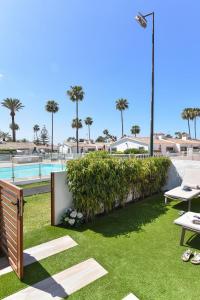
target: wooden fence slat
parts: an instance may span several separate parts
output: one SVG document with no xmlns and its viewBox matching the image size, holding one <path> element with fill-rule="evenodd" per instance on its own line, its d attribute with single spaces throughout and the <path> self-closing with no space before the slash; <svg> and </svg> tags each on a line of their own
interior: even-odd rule
<svg viewBox="0 0 200 300">
<path fill-rule="evenodd" d="M 15 249 L 17 247 L 17 243 L 16 239 L 13 239 L 13 238 L 9 233 L 4 231 L 5 230 L 2 230 L 1 237 L 2 239 L 7 240 L 14 245 Z"/>
<path fill-rule="evenodd" d="M 13 224 L 7 219 L 5 215 L 4 215 L 1 220 L 1 222 L 2 226 L 3 226 L 7 229 L 11 230 L 15 235 L 17 238 L 17 230 L 15 226 L 13 226 Z"/>
<path fill-rule="evenodd" d="M 13 238 L 11 239 L 17 243 L 17 237 L 15 233 L 14 235 L 14 233 L 10 228 L 5 226 L 6 225 L 2 225 L 1 230 L 2 228 L 1 233 L 1 234 L 5 234 L 9 236 L 11 238 Z"/>
<path fill-rule="evenodd" d="M 5 197 L 3 198 L 6 198 L 10 204 L 11 202 L 11 201 L 15 203 L 16 203 L 18 198 L 16 194 L 9 194 L 7 191 L 3 190 L 2 189 L 1 195 Z"/>
<path fill-rule="evenodd" d="M 11 206 L 7 205 L 7 202 L 6 204 L 3 200 L 1 204 L 2 206 L 2 213 L 4 209 L 5 210 L 9 212 L 9 214 L 16 218 L 17 216 L 17 209 L 13 210 Z"/>
<path fill-rule="evenodd" d="M 2 209 L 2 219 L 4 220 L 5 217 L 8 221 L 9 219 L 9 224 L 13 224 L 12 225 L 16 230 L 17 225 L 17 221 L 16 218 L 12 217 L 8 212 L 7 210 Z"/>
</svg>

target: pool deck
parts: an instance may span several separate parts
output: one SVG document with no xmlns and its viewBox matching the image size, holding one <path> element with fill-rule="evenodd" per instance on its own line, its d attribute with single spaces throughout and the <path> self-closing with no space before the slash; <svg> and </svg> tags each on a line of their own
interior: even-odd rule
<svg viewBox="0 0 200 300">
<path fill-rule="evenodd" d="M 38 194 L 49 193 L 51 191 L 51 187 L 50 184 L 48 184 L 44 186 L 40 186 L 32 188 L 24 189 L 23 191 L 23 195 L 26 196 L 30 196 Z"/>
</svg>

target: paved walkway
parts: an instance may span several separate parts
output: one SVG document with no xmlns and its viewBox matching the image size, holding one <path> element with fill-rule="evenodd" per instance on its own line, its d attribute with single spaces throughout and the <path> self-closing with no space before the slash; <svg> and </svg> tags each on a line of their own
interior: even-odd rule
<svg viewBox="0 0 200 300">
<path fill-rule="evenodd" d="M 107 272 L 97 261 L 92 258 L 89 259 L 71 267 L 53 276 L 43 280 L 8 297 L 3 300 L 40 300 L 38 299 L 45 300 L 59 300 L 64 298 L 79 290 L 84 287 L 98 279 L 107 274 Z"/>
<path fill-rule="evenodd" d="M 29 196 L 37 194 L 47 193 L 51 191 L 51 186 L 49 185 L 44 185 L 46 186 L 41 186 L 25 189 L 23 190 L 24 196 Z"/>
</svg>

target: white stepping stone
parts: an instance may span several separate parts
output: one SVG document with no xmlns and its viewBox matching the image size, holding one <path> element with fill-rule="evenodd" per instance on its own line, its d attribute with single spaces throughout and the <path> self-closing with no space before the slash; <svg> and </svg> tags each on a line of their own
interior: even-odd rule
<svg viewBox="0 0 200 300">
<path fill-rule="evenodd" d="M 5 298 L 4 300 L 40 300 L 38 299 L 45 300 L 59 300 L 70 295 L 75 292 L 98 279 L 107 274 L 107 271 L 96 261 L 92 258 L 89 259 L 48 278 L 37 283 L 32 286 L 25 289 Z"/>
<path fill-rule="evenodd" d="M 64 237 L 59 238 L 39 245 L 28 249 L 24 251 L 24 266 L 30 265 L 31 264 L 35 262 L 56 254 L 71 248 L 77 245 L 77 244 L 72 238 L 68 236 L 64 236 Z M 13 271 L 11 267 L 8 264 L 8 260 L 4 257 L 0 259 L 0 276 L 2 275 Z"/>
<path fill-rule="evenodd" d="M 131 293 L 129 294 L 124 298 L 121 300 L 139 300 L 136 296 Z"/>
</svg>

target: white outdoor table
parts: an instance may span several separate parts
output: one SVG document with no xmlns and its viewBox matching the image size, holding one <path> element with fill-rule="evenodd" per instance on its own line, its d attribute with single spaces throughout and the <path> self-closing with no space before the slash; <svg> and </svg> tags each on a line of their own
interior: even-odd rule
<svg viewBox="0 0 200 300">
<path fill-rule="evenodd" d="M 169 191 L 165 192 L 164 197 L 165 195 L 165 204 L 167 204 L 167 200 L 168 198 L 172 200 L 188 201 L 188 211 L 190 211 L 191 207 L 191 200 L 195 198 L 198 198 L 200 194 L 200 190 L 198 189 L 191 189 L 191 191 L 187 191 L 183 190 L 181 186 L 179 187 L 177 187 Z"/>
<path fill-rule="evenodd" d="M 200 217 L 200 213 L 191 212 L 187 212 L 178 218 L 174 221 L 174 224 L 181 226 L 182 228 L 181 236 L 180 241 L 180 245 L 183 245 L 185 234 L 186 230 L 194 232 L 198 234 L 200 234 L 200 225 L 196 224 L 195 224 L 191 221 L 194 219 L 193 216 L 196 215 Z"/>
</svg>

